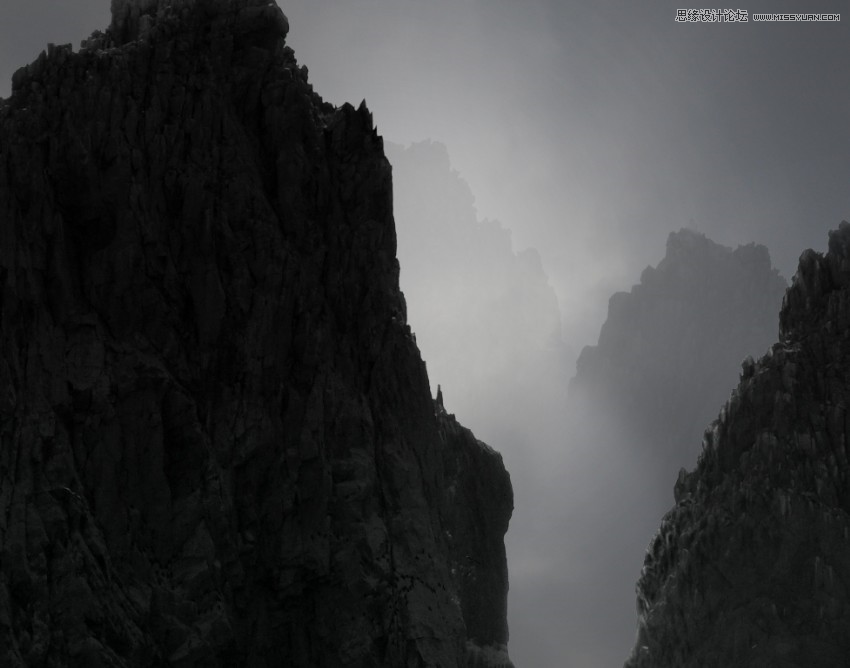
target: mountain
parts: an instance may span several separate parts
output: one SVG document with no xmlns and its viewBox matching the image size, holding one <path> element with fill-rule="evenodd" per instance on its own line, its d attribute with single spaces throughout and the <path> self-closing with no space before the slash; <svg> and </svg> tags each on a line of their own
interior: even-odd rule
<svg viewBox="0 0 850 668">
<path fill-rule="evenodd" d="M 593 407 L 594 411 L 641 441 L 642 454 L 664 469 L 662 476 L 695 458 L 703 427 L 713 418 L 733 387 L 742 359 L 763 353 L 776 338 L 778 307 L 787 284 L 773 267 L 766 247 L 750 244 L 733 249 L 717 244 L 698 232 L 682 229 L 669 235 L 664 259 L 655 267 L 647 267 L 630 293 L 619 292 L 610 297 L 607 321 L 601 327 L 598 344 L 582 349 L 570 387 L 572 401 Z"/>
<path fill-rule="evenodd" d="M 644 553 L 661 517 L 673 503 L 671 484 L 680 468 L 695 463 L 704 427 L 717 413 L 735 385 L 742 360 L 765 351 L 776 336 L 778 310 L 786 282 L 776 272 L 764 247 L 750 244 L 733 250 L 715 243 L 701 234 L 686 229 L 670 234 L 662 261 L 644 270 L 637 285 L 610 298 L 608 317 L 601 329 L 597 345 L 583 348 L 569 389 L 562 461 L 554 470 L 550 493 L 558 495 L 564 511 L 553 530 L 549 550 L 570 566 L 570 579 L 562 588 L 561 598 L 579 602 L 561 624 L 567 653 L 573 665 L 600 668 L 618 664 L 629 652 L 635 639 L 634 588 Z"/>
<path fill-rule="evenodd" d="M 506 541 L 511 577 L 509 623 L 511 630 L 511 655 L 521 663 L 531 665 L 560 665 L 563 649 L 557 646 L 551 655 L 543 650 L 560 632 L 556 626 L 564 600 L 554 607 L 543 605 L 538 591 L 541 583 L 551 592 L 564 566 L 560 563 L 541 568 L 542 563 L 556 560 L 556 553 L 544 554 L 541 538 L 552 529 L 550 499 L 539 492 L 553 453 L 564 449 L 560 417 L 566 397 L 567 351 L 561 337 L 561 316 L 557 299 L 536 249 L 515 250 L 510 230 L 499 222 L 479 219 L 470 185 L 452 168 L 448 149 L 441 143 L 426 141 L 403 147 L 387 143 L 387 155 L 393 167 L 394 207 L 401 267 L 400 283 L 408 302 L 408 318 L 427 363 L 433 392 L 441 388 L 447 406 L 503 454 L 512 476 L 517 508 Z"/>
<path fill-rule="evenodd" d="M 0 648 L 3 666 L 385 666 L 508 667 L 506 614 L 507 572 L 503 539 L 512 510 L 512 489 L 500 457 L 435 404 L 399 291 L 390 167 L 366 106 L 333 108 L 316 95 L 285 41 L 289 23 L 278 8 L 264 0 L 112 0 L 112 24 L 86 41 L 79 52 L 56 45 L 13 76 L 13 96 L 0 102 Z"/>
<path fill-rule="evenodd" d="M 693 473 L 682 472 L 675 486 L 676 505 L 665 517 L 648 553 L 638 586 L 639 636 L 627 667 L 770 666 L 789 668 L 793 666 L 822 667 L 844 665 L 850 655 L 850 593 L 846 584 L 850 581 L 850 470 L 846 450 L 848 436 L 847 405 L 850 400 L 850 224 L 843 222 L 830 236 L 826 255 L 806 250 L 781 309 L 779 339 L 758 362 L 745 361 L 738 386 L 704 437 L 703 452 Z"/>
<path fill-rule="evenodd" d="M 541 396 L 550 400 L 553 412 L 564 386 L 565 347 L 561 339 L 561 317 L 556 296 L 535 249 L 514 251 L 510 230 L 497 221 L 478 219 L 472 191 L 460 174 L 451 168 L 448 149 L 443 144 L 425 141 L 405 147 L 387 143 L 387 155 L 393 167 L 395 217 L 398 231 L 401 286 L 407 299 L 409 319 L 428 365 L 431 382 L 440 384 L 454 411 L 477 428 L 488 429 L 492 438 L 507 431 L 517 431 L 515 421 L 522 421 L 521 431 L 528 430 L 528 422 L 542 417 L 524 419 L 523 413 L 540 405 Z"/>
</svg>

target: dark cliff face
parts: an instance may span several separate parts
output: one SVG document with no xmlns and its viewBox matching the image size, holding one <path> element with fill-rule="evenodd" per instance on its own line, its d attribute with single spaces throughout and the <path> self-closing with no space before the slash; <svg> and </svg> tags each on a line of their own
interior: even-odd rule
<svg viewBox="0 0 850 668">
<path fill-rule="evenodd" d="M 502 539 L 512 510 L 511 486 L 500 459 L 431 401 L 425 370 L 408 326 L 398 280 L 389 167 L 366 106 L 334 108 L 320 100 L 284 42 L 288 22 L 276 6 L 252 0 L 113 2 L 113 23 L 105 34 L 95 33 L 79 53 L 57 46 L 15 75 L 12 98 L 0 103 L 0 612 L 0 664 L 11 666 L 507 666 L 505 611 L 507 576 Z"/>
<path fill-rule="evenodd" d="M 676 485 L 676 506 L 666 517 L 650 548 L 638 586 L 640 622 L 638 641 L 628 667 L 674 668 L 721 666 L 822 667 L 844 665 L 850 653 L 850 589 L 850 464 L 846 450 L 850 424 L 846 411 L 850 396 L 850 226 L 846 222 L 830 235 L 828 254 L 805 251 L 780 313 L 780 340 L 759 362 L 745 361 L 738 388 L 704 438 L 704 451 L 695 472 L 681 475 Z"/>
</svg>

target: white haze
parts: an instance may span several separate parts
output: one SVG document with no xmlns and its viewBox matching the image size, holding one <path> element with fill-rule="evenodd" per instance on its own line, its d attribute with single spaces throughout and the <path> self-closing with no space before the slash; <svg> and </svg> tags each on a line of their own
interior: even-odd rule
<svg viewBox="0 0 850 668">
<path fill-rule="evenodd" d="M 789 279 L 804 247 L 824 248 L 828 230 L 850 215 L 850 11 L 845 0 L 760 0 L 733 7 L 754 11 L 843 12 L 840 23 L 676 24 L 674 2 L 524 0 L 295 0 L 279 3 L 291 21 L 291 44 L 318 92 L 334 104 L 366 100 L 385 139 L 405 145 L 431 138 L 446 145 L 453 165 L 474 194 L 478 220 L 495 219 L 511 231 L 513 252 L 535 247 L 561 307 L 564 350 L 575 354 L 596 340 L 611 294 L 636 282 L 643 268 L 662 259 L 667 233 L 687 225 L 730 247 L 752 241 L 768 246 L 775 264 Z M 635 609 L 629 593 L 641 567 L 638 553 L 631 571 L 621 570 L 610 536 L 623 534 L 630 545 L 648 544 L 661 510 L 632 506 L 645 475 L 639 456 L 610 443 L 628 443 L 629 434 L 613 434 L 605 444 L 567 437 L 558 391 L 548 378 L 514 407 L 490 385 L 446 388 L 446 407 L 502 452 L 514 479 L 517 508 L 509 534 L 511 654 L 518 668 L 607 668 L 626 659 Z M 108 23 L 108 0 L 67 3 L 36 1 L 0 5 L 0 95 L 8 95 L 13 70 L 35 58 L 47 42 L 75 42 Z M 611 491 L 593 526 L 583 525 L 580 501 L 602 485 Z M 450 351 L 424 348 L 430 369 L 437 369 Z M 499 362 L 521 375 L 519 358 Z"/>
</svg>

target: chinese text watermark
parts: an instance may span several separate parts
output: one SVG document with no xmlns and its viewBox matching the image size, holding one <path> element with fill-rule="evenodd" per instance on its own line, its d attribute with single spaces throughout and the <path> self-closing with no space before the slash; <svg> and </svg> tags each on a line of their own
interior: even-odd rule
<svg viewBox="0 0 850 668">
<path fill-rule="evenodd" d="M 741 22 L 750 22 L 750 16 L 753 22 L 778 22 L 782 21 L 813 22 L 840 22 L 840 14 L 830 13 L 753 13 L 751 16 L 748 10 L 736 9 L 677 9 L 675 22 L 684 22 L 722 23 Z"/>
</svg>

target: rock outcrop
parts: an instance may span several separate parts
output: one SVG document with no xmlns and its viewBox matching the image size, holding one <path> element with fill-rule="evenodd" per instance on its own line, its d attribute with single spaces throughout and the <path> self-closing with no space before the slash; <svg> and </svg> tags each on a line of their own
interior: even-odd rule
<svg viewBox="0 0 850 668">
<path fill-rule="evenodd" d="M 682 471 L 675 486 L 676 506 L 666 515 L 648 553 L 638 587 L 639 635 L 628 668 L 767 667 L 828 667 L 845 665 L 850 654 L 850 481 L 847 447 L 850 430 L 847 408 L 850 398 L 850 224 L 844 222 L 830 236 L 826 255 L 806 250 L 781 308 L 779 340 L 760 361 L 745 360 L 738 387 L 705 436 L 699 463 L 693 473 Z"/>
<path fill-rule="evenodd" d="M 398 279 L 390 168 L 366 106 L 334 108 L 315 94 L 284 40 L 289 25 L 278 7 L 261 0 L 114 0 L 112 26 L 87 40 L 80 51 L 54 46 L 14 76 L 12 97 L 0 102 L 0 660 L 3 666 L 114 666 L 507 667 L 505 533 L 512 508 L 511 486 L 500 457 L 455 422 L 431 399 L 426 372 L 408 325 Z"/>
</svg>

